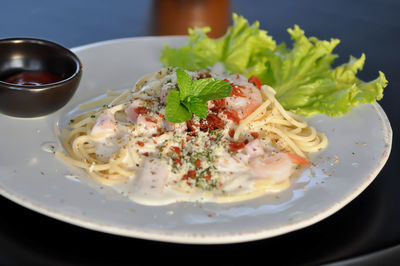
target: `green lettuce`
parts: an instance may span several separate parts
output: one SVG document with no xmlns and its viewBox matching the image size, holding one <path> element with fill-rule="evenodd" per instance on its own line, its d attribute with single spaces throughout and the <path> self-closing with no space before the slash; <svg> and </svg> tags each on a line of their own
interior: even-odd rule
<svg viewBox="0 0 400 266">
<path fill-rule="evenodd" d="M 218 62 L 222 62 L 229 71 L 237 73 L 244 73 L 246 69 L 255 68 L 256 65 L 265 63 L 257 59 L 258 55 L 264 53 L 266 49 L 271 50 L 275 49 L 276 44 L 272 37 L 268 35 L 266 31 L 259 29 L 258 21 L 250 25 L 246 19 L 233 13 L 233 25 L 229 27 L 224 37 L 216 40 L 207 37 L 207 33 L 211 30 L 209 27 L 189 29 L 189 36 L 187 45 L 174 49 L 166 45 L 162 51 L 161 62 L 165 65 L 173 66 L 192 71 L 206 69 Z"/>
<path fill-rule="evenodd" d="M 287 48 L 285 43 L 278 45 L 266 31 L 259 29 L 259 23 L 255 22 L 251 26 L 246 19 L 233 13 L 233 24 L 224 36 L 218 39 L 212 39 L 206 36 L 211 29 L 207 27 L 200 29 L 189 30 L 188 44 L 176 49 L 166 46 L 162 51 L 161 62 L 165 65 L 183 68 L 190 71 L 208 69 L 218 62 L 222 63 L 229 72 L 244 74 L 248 77 L 254 75 L 258 77 L 263 84 L 267 84 L 275 89 L 277 98 L 285 109 L 304 115 L 327 114 L 333 116 L 337 116 L 347 113 L 353 107 L 361 103 L 373 103 L 383 97 L 383 91 L 388 82 L 381 71 L 376 79 L 366 83 L 356 77 L 358 71 L 362 70 L 365 60 L 364 54 L 357 58 L 351 56 L 348 62 L 334 68 L 331 66 L 338 55 L 331 53 L 340 42 L 338 39 L 320 40 L 314 37 L 306 37 L 303 30 L 297 25 L 287 30 L 293 41 L 292 48 Z"/>
</svg>

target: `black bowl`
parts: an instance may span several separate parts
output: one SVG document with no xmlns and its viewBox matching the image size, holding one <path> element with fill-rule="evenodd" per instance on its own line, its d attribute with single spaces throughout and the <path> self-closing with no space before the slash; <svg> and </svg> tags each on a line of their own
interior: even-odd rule
<svg viewBox="0 0 400 266">
<path fill-rule="evenodd" d="M 82 69 L 81 63 L 78 57 L 68 49 L 49 41 L 30 38 L 12 38 L 0 40 L 0 112 L 7 115 L 19 117 L 36 117 L 49 114 L 64 106 L 71 98 L 79 85 Z M 15 77 L 29 73 L 36 75 L 46 74 L 57 78 L 52 80 L 34 85 L 27 83 L 28 85 L 17 84 L 10 81 L 10 77 Z"/>
</svg>

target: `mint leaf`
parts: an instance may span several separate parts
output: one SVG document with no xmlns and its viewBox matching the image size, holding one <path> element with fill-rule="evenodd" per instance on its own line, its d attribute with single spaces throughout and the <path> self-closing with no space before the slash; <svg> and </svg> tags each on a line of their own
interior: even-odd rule
<svg viewBox="0 0 400 266">
<path fill-rule="evenodd" d="M 231 94 L 232 88 L 228 82 L 212 78 L 200 79 L 193 82 L 191 76 L 181 69 L 176 69 L 177 82 L 179 91 L 175 90 L 170 91 L 167 97 L 165 113 L 167 119 L 171 122 L 176 123 L 180 123 L 191 119 L 192 113 L 201 118 L 206 118 L 208 111 L 207 101 L 217 99 L 228 97 Z"/>
<path fill-rule="evenodd" d="M 180 97 L 180 92 L 176 90 L 171 90 L 167 96 L 166 103 L 165 115 L 168 120 L 169 121 L 175 123 L 180 123 L 191 119 L 191 112 L 189 112 L 187 108 L 181 104 Z"/>
<path fill-rule="evenodd" d="M 208 109 L 207 103 L 199 98 L 188 96 L 183 102 L 183 104 L 187 107 L 189 111 L 193 113 L 197 116 L 201 118 L 205 118 L 207 117 Z"/>
<path fill-rule="evenodd" d="M 212 78 L 207 78 L 203 79 L 197 80 L 194 83 L 193 95 L 195 95 L 199 98 L 205 102 L 210 100 L 219 99 L 227 97 L 231 94 L 232 89 L 231 85 L 227 82 L 225 81 Z"/>
<path fill-rule="evenodd" d="M 189 95 L 191 95 L 191 92 L 193 88 L 193 81 L 190 75 L 187 74 L 184 70 L 178 69 L 176 71 L 177 81 L 180 92 L 180 100 L 182 101 Z"/>
</svg>

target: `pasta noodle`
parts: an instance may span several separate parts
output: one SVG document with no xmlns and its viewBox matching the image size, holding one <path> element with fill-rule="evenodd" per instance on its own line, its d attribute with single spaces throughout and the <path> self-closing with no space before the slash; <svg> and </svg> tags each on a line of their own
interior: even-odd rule
<svg viewBox="0 0 400 266">
<path fill-rule="evenodd" d="M 229 118 L 229 111 L 235 111 L 234 99 L 244 100 L 232 94 L 229 102 L 224 100 L 222 105 L 218 108 L 218 101 L 209 101 L 209 112 L 207 119 L 193 118 L 185 123 L 173 124 L 166 120 L 164 113 L 166 96 L 171 89 L 176 89 L 176 76 L 174 70 L 166 68 L 158 72 L 147 75 L 137 82 L 135 89 L 122 92 L 108 92 L 105 97 L 80 106 L 78 110 L 85 111 L 70 121 L 69 128 L 63 130 L 62 144 L 65 152 L 57 151 L 56 156 L 67 163 L 85 170 L 90 177 L 103 184 L 110 185 L 133 182 L 136 187 L 146 190 L 146 195 L 158 189 L 159 194 L 166 188 L 188 195 L 197 191 L 206 191 L 215 201 L 222 202 L 242 200 L 251 198 L 264 194 L 268 191 L 277 191 L 285 189 L 291 184 L 288 177 L 282 179 L 280 174 L 270 178 L 257 178 L 257 167 L 264 166 L 265 161 L 255 162 L 261 158 L 274 161 L 277 156 L 297 160 L 294 164 L 304 164 L 299 158 L 307 161 L 307 154 L 323 149 L 329 144 L 326 136 L 307 124 L 304 119 L 283 109 L 274 96 L 275 91 L 265 84 L 258 89 L 241 76 L 233 75 L 228 77 L 231 84 L 261 97 L 256 108 L 236 124 L 234 120 Z M 157 176 L 149 186 L 145 181 L 146 171 Z M 189 72 L 195 80 L 203 77 L 203 72 Z M 262 157 L 258 154 L 254 160 L 250 146 L 255 145 L 254 152 L 264 151 Z M 245 95 L 250 103 L 256 97 Z M 160 177 L 164 170 L 168 178 Z M 243 101 L 236 101 L 241 104 L 249 104 Z M 289 153 L 283 156 L 281 151 Z M 289 163 L 292 171 L 293 163 Z M 215 74 L 216 78 L 224 79 Z"/>
<path fill-rule="evenodd" d="M 264 103 L 249 116 L 241 122 L 235 132 L 234 138 L 237 139 L 249 123 L 252 128 L 262 128 L 266 135 L 269 135 L 271 139 L 276 136 L 281 139 L 280 145 L 282 146 L 282 149 L 288 149 L 305 158 L 305 153 L 315 152 L 323 149 L 327 146 L 328 142 L 326 135 L 321 133 L 317 133 L 315 129 L 309 125 L 298 116 L 285 110 L 276 99 L 274 96 L 275 93 L 272 88 L 266 85 L 262 85 L 261 90 L 265 99 Z"/>
</svg>

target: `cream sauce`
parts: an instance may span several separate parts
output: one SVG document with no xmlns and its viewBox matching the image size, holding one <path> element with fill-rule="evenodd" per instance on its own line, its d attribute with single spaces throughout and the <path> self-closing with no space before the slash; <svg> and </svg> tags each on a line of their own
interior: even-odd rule
<svg viewBox="0 0 400 266">
<path fill-rule="evenodd" d="M 286 155 L 279 154 L 278 159 L 274 157 L 277 153 L 269 143 L 262 143 L 258 140 L 250 141 L 241 151 L 230 153 L 228 149 L 230 141 L 228 130 L 235 124 L 230 120 L 226 120 L 225 128 L 219 130 L 223 140 L 219 143 L 211 142 L 209 133 L 199 131 L 189 145 L 186 124 L 172 124 L 163 119 L 164 107 L 159 104 L 156 111 L 153 106 L 148 106 L 142 99 L 135 99 L 123 109 L 117 106 L 111 108 L 98 117 L 90 135 L 95 143 L 95 152 L 100 159 L 107 160 L 117 153 L 123 154 L 122 161 L 126 167 L 135 170 L 135 174 L 123 183 L 111 185 L 118 193 L 126 195 L 131 200 L 138 203 L 148 205 L 163 205 L 184 201 L 225 202 L 249 199 L 258 196 L 287 189 L 290 184 L 290 177 L 296 170 L 296 165 L 290 162 Z M 162 102 L 166 94 L 175 86 L 171 86 L 176 80 L 175 72 L 159 80 L 150 80 L 143 86 L 142 91 L 151 92 L 157 96 L 157 100 Z M 190 185 L 188 181 L 195 182 L 193 177 L 187 177 L 191 170 L 200 172 L 201 169 L 209 169 L 213 176 L 213 183 L 209 180 L 203 180 L 206 185 L 206 189 Z M 242 86 L 247 86 L 249 90 L 259 90 L 242 76 L 234 75 L 225 78 Z M 198 152 L 208 152 L 207 156 L 200 157 L 201 168 L 192 168 Z M 233 108 L 236 104 L 243 106 L 247 99 L 238 97 L 232 104 Z M 173 157 L 169 154 L 171 147 L 178 147 L 177 154 L 183 157 Z M 145 107 L 150 109 L 140 114 L 134 114 L 137 107 Z M 167 130 L 160 136 L 153 136 L 158 133 L 160 128 Z M 181 151 L 180 146 L 181 141 L 185 141 L 185 149 Z M 121 115 L 124 123 L 118 123 Z M 200 124 L 199 120 L 193 120 L 195 124 Z M 270 166 L 279 162 L 276 168 Z M 190 73 L 192 77 L 196 77 L 196 73 Z"/>
</svg>

